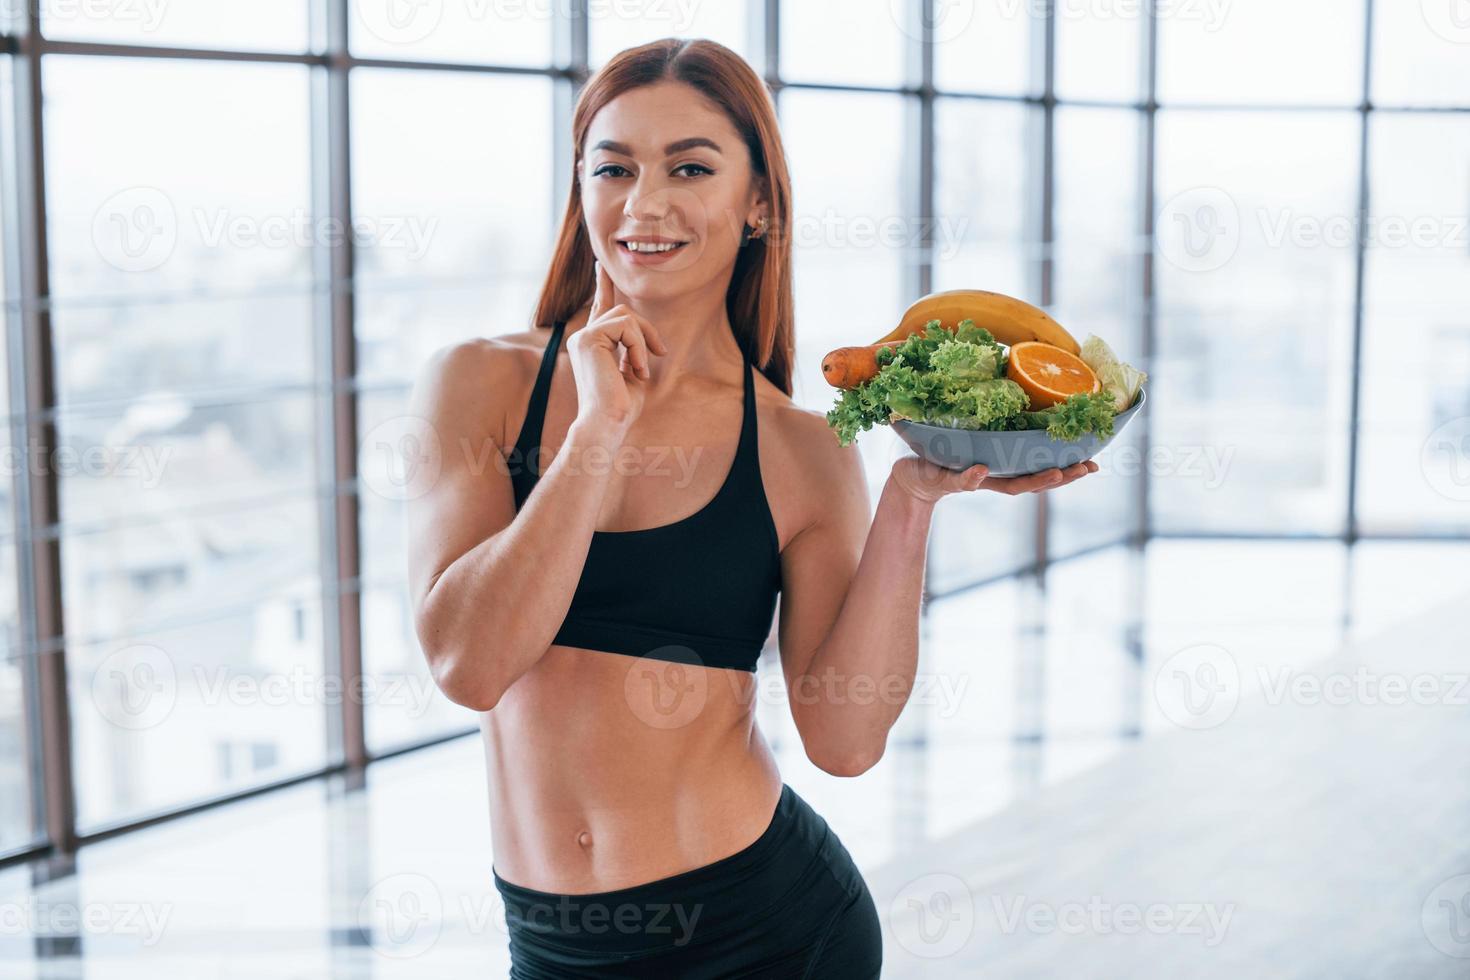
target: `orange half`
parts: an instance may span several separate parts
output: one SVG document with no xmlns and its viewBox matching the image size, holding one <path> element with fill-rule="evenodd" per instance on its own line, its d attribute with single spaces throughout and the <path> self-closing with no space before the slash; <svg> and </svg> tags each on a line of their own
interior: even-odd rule
<svg viewBox="0 0 1470 980">
<path fill-rule="evenodd" d="M 1073 394 L 1096 392 L 1100 390 L 1100 382 L 1090 367 L 1079 357 L 1061 348 L 1040 341 L 1026 341 L 1010 346 L 1006 376 L 1017 383 L 1030 397 L 1030 410 L 1040 410 L 1064 401 Z"/>
</svg>

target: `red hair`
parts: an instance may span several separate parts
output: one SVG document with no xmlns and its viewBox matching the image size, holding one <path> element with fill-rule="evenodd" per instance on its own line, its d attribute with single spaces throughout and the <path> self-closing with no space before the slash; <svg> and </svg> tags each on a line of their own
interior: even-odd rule
<svg viewBox="0 0 1470 980">
<path fill-rule="evenodd" d="M 568 320 L 594 295 L 594 257 L 586 227 L 578 171 L 587 132 L 596 113 L 614 98 L 629 90 L 666 80 L 685 82 L 722 109 L 747 145 L 753 171 L 767 194 L 769 221 L 762 236 L 750 239 L 739 251 L 725 300 L 732 331 L 746 358 L 788 397 L 791 393 L 794 352 L 793 300 L 790 240 L 785 232 L 790 220 L 790 180 L 771 91 L 748 63 L 728 47 L 704 38 L 682 39 L 669 37 L 621 51 L 586 81 L 573 112 L 573 160 L 570 193 L 550 265 L 533 316 L 533 325 L 547 327 L 559 320 Z"/>
</svg>

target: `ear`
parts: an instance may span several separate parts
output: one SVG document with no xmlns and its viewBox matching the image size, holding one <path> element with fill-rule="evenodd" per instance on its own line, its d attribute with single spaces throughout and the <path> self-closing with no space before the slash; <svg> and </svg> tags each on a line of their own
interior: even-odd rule
<svg viewBox="0 0 1470 980">
<path fill-rule="evenodd" d="M 764 178 L 756 177 L 754 181 L 751 206 L 747 209 L 746 224 L 756 227 L 761 216 L 769 219 L 768 189 Z"/>
</svg>

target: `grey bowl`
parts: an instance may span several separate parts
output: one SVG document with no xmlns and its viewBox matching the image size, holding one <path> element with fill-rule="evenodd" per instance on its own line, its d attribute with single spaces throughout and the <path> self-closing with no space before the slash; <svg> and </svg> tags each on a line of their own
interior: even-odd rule
<svg viewBox="0 0 1470 980">
<path fill-rule="evenodd" d="M 997 431 L 969 430 L 899 419 L 892 422 L 891 427 L 919 456 L 936 464 L 954 470 L 961 470 L 976 464 L 986 465 L 991 476 L 1007 477 L 1027 475 L 1056 467 L 1066 467 L 1092 458 L 1116 438 L 1146 403 L 1146 388 L 1141 387 L 1133 404 L 1115 417 L 1113 435 L 1104 440 L 1089 432 L 1076 441 L 1055 440 L 1044 430 Z"/>
</svg>

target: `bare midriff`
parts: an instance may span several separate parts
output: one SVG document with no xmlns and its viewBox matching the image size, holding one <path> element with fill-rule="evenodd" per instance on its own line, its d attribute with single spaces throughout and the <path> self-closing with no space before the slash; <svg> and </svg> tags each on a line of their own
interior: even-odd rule
<svg viewBox="0 0 1470 980">
<path fill-rule="evenodd" d="M 584 894 L 615 890 L 681 873 L 719 860 L 752 844 L 769 825 L 783 785 L 773 756 L 755 724 L 756 675 L 749 671 L 704 667 L 554 645 L 480 717 L 489 781 L 493 857 L 496 874 L 514 885 L 559 894 Z"/>
</svg>

